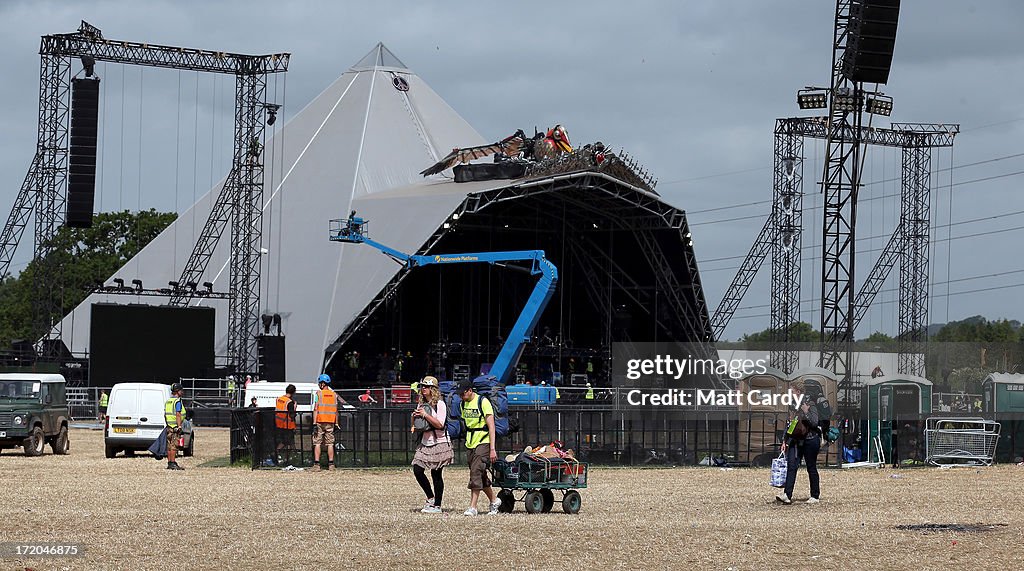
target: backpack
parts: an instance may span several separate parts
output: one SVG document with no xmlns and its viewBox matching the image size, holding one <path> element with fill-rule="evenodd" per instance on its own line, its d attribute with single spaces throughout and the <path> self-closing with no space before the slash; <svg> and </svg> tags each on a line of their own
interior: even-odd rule
<svg viewBox="0 0 1024 571">
<path fill-rule="evenodd" d="M 473 390 L 483 399 L 487 399 L 491 404 L 494 414 L 495 436 L 500 437 L 519 431 L 518 421 L 508 417 L 508 400 L 505 385 L 498 383 L 496 377 L 492 375 L 481 375 L 473 380 Z M 448 416 L 446 422 L 446 431 L 451 438 L 459 438 L 466 435 L 466 426 L 462 414 L 462 401 L 460 395 L 453 391 L 445 397 L 448 408 Z"/>
<path fill-rule="evenodd" d="M 804 387 L 804 391 L 808 398 L 812 398 L 812 405 L 816 408 L 819 420 L 816 428 L 819 434 L 824 438 L 830 442 L 835 440 L 829 438 L 833 433 L 830 428 L 833 412 L 825 394 L 819 382 L 815 380 L 806 380 Z"/>
<path fill-rule="evenodd" d="M 466 432 L 466 428 L 465 423 L 461 416 L 461 411 L 462 401 L 460 396 L 453 391 L 444 396 L 447 407 L 447 416 L 445 424 L 445 429 L 448 435 L 452 439 L 457 439 L 463 437 Z"/>
</svg>

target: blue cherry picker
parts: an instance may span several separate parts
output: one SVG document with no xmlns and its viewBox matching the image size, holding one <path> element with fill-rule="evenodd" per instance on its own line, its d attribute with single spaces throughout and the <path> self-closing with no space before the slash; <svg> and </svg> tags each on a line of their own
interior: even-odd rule
<svg viewBox="0 0 1024 571">
<path fill-rule="evenodd" d="M 413 255 L 407 254 L 370 239 L 367 234 L 367 222 L 353 211 L 347 219 L 330 220 L 330 241 L 370 245 L 409 269 L 435 264 L 482 263 L 524 271 L 538 278 L 533 291 L 493 363 L 489 374 L 494 376 L 499 384 L 508 384 L 515 366 L 522 354 L 525 345 L 530 339 L 540 317 L 553 295 L 557 282 L 557 267 L 546 258 L 543 250 L 533 250 L 427 255 Z M 512 265 L 507 262 L 528 262 L 530 267 Z"/>
<path fill-rule="evenodd" d="M 557 268 L 545 256 L 543 250 L 534 250 L 427 255 L 409 255 L 370 239 L 367 235 L 367 222 L 353 211 L 347 219 L 330 220 L 330 241 L 346 243 L 363 243 L 374 247 L 409 269 L 433 264 L 482 263 L 524 271 L 538 278 L 526 305 L 518 317 L 491 368 L 489 376 L 494 376 L 498 384 L 507 384 L 526 344 L 530 339 L 540 317 L 553 295 L 557 282 Z M 574 459 L 551 459 L 536 457 L 517 462 L 498 461 L 492 468 L 494 485 L 500 487 L 501 511 L 510 513 L 517 501 L 522 501 L 529 513 L 549 512 L 554 504 L 554 490 L 561 490 L 563 510 L 567 513 L 577 514 L 581 505 L 581 497 L 576 488 L 585 488 L 587 465 Z M 508 262 L 527 262 L 529 267 L 509 264 Z M 515 497 L 515 491 L 523 492 L 520 498 Z"/>
</svg>

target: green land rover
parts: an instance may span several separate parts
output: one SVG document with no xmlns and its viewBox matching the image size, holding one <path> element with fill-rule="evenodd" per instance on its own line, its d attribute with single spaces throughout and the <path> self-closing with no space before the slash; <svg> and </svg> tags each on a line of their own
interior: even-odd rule
<svg viewBox="0 0 1024 571">
<path fill-rule="evenodd" d="M 46 444 L 50 445 L 54 454 L 67 454 L 69 450 L 68 428 L 70 419 L 65 392 L 65 379 L 57 374 L 18 373 L 0 373 L 0 451 L 8 448 L 23 447 L 27 456 L 42 456 Z"/>
</svg>

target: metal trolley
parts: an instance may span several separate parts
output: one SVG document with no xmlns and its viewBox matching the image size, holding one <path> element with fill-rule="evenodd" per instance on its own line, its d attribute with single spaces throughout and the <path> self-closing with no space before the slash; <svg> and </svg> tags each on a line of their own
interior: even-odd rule
<svg viewBox="0 0 1024 571">
<path fill-rule="evenodd" d="M 925 431 L 926 462 L 936 466 L 979 465 L 987 466 L 992 464 L 1000 433 L 1000 423 L 980 418 L 928 418 Z"/>
<path fill-rule="evenodd" d="M 588 464 L 569 458 L 546 458 L 522 455 L 514 461 L 499 460 L 492 465 L 492 485 L 501 489 L 498 495 L 502 502 L 499 511 L 511 514 L 517 501 L 522 502 L 527 512 L 532 514 L 550 512 L 554 505 L 555 498 L 554 491 L 560 491 L 562 495 L 561 503 L 563 511 L 568 514 L 575 514 L 579 512 L 582 502 L 581 495 L 577 490 L 587 487 Z M 516 492 L 522 492 L 517 499 Z"/>
</svg>

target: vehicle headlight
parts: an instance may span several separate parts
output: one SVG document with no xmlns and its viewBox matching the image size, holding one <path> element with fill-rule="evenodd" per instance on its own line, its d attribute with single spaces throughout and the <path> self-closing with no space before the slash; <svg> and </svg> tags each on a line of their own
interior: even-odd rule
<svg viewBox="0 0 1024 571">
<path fill-rule="evenodd" d="M 25 421 L 25 417 L 20 415 L 16 415 L 13 420 L 15 426 L 21 426 Z"/>
</svg>

